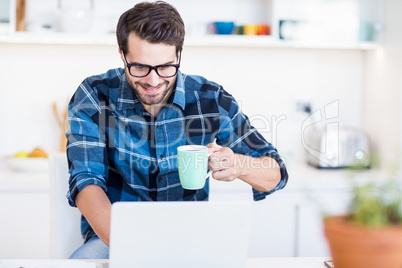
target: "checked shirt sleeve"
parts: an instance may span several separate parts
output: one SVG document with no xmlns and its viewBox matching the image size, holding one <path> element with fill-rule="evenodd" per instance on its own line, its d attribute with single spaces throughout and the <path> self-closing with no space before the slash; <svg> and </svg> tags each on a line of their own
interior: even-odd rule
<svg viewBox="0 0 402 268">
<path fill-rule="evenodd" d="M 231 148 L 235 153 L 252 156 L 253 157 L 268 156 L 276 160 L 279 165 L 281 174 L 281 179 L 277 186 L 272 190 L 268 192 L 263 192 L 253 189 L 254 200 L 259 200 L 263 199 L 268 195 L 286 186 L 288 175 L 285 165 L 276 148 L 271 143 L 267 142 L 263 136 L 251 125 L 248 117 L 244 114 L 242 112 L 236 100 L 229 94 L 221 88 L 217 93 L 217 98 L 219 107 L 220 121 L 220 130 L 217 139 L 217 143 L 223 146 Z"/>
<path fill-rule="evenodd" d="M 95 90 L 91 87 L 86 79 L 79 87 L 69 103 L 68 112 L 68 120 L 70 128 L 66 133 L 67 139 L 67 154 L 70 174 L 69 185 L 69 191 L 67 195 L 70 206 L 76 206 L 75 199 L 78 193 L 87 185 L 99 185 L 106 191 L 107 169 L 105 161 L 107 159 L 105 151 L 106 147 L 105 136 L 100 127 L 99 122 L 102 115 L 102 112 L 99 100 Z"/>
</svg>

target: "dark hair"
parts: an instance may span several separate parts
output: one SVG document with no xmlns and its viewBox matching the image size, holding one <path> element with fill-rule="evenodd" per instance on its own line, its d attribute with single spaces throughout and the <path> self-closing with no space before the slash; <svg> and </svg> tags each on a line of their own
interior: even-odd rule
<svg viewBox="0 0 402 268">
<path fill-rule="evenodd" d="M 175 45 L 177 53 L 182 50 L 184 41 L 185 29 L 183 20 L 177 10 L 171 5 L 163 1 L 158 1 L 156 2 L 143 2 L 137 4 L 132 8 L 123 13 L 120 18 L 117 25 L 116 33 L 118 45 L 121 50 L 126 53 L 128 52 L 127 42 L 129 34 L 133 32 L 142 39 L 154 44 L 158 43 L 162 43 L 170 45 Z"/>
</svg>

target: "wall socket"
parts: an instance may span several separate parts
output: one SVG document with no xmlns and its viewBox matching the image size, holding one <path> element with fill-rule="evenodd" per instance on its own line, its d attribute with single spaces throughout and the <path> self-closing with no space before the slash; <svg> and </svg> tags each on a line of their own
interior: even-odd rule
<svg viewBox="0 0 402 268">
<path fill-rule="evenodd" d="M 305 113 L 310 114 L 312 110 L 311 103 L 307 101 L 297 101 L 296 104 L 296 112 L 301 113 Z"/>
</svg>

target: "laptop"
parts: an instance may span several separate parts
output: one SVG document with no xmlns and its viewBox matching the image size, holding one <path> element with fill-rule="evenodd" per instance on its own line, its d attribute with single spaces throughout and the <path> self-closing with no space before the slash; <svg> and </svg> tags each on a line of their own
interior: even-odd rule
<svg viewBox="0 0 402 268">
<path fill-rule="evenodd" d="M 244 268 L 246 264 L 248 248 L 251 210 L 251 202 L 117 202 L 112 207 L 110 245 L 110 268 L 160 268 L 164 267 L 185 268 Z"/>
</svg>

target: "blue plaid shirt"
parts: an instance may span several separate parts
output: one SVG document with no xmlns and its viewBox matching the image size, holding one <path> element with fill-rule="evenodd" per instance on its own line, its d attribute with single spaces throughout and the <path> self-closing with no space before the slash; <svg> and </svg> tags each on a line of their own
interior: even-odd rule
<svg viewBox="0 0 402 268">
<path fill-rule="evenodd" d="M 281 181 L 271 192 L 261 192 L 253 189 L 254 200 L 262 200 L 267 195 L 285 186 L 288 178 L 286 168 L 276 149 L 261 136 L 250 124 L 248 119 L 240 110 L 236 100 L 219 85 L 199 76 L 191 76 L 178 73 L 175 91 L 168 102 L 156 117 L 146 112 L 127 82 L 123 69 L 112 69 L 105 73 L 85 79 L 73 96 L 69 104 L 68 119 L 70 127 L 66 134 L 68 139 L 67 152 L 70 176 L 68 198 L 70 205 L 75 207 L 75 197 L 85 186 L 95 184 L 103 188 L 111 202 L 122 201 L 185 201 L 208 200 L 209 182 L 201 190 L 186 190 L 181 187 L 177 170 L 177 147 L 189 144 L 207 145 L 215 140 L 217 144 L 230 148 L 236 153 L 257 157 L 265 155 L 273 158 L 279 163 L 281 170 Z M 83 216 L 82 228 L 83 236 L 91 229 Z"/>
</svg>

